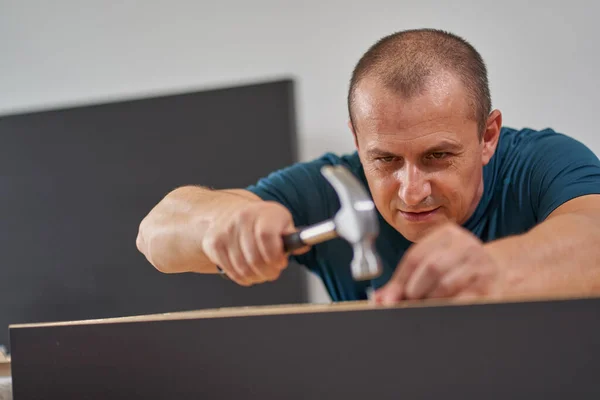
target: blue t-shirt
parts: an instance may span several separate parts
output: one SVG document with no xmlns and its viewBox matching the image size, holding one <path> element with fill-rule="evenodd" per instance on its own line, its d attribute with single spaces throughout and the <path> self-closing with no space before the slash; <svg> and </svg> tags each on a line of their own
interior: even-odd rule
<svg viewBox="0 0 600 400">
<path fill-rule="evenodd" d="M 524 233 L 548 216 L 555 208 L 569 200 L 582 195 L 600 193 L 600 162 L 596 155 L 579 141 L 549 129 L 538 131 L 529 129 L 517 130 L 503 127 L 495 154 L 483 169 L 484 183 L 484 193 L 474 213 L 463 226 L 485 242 L 516 234 Z M 345 166 L 369 189 L 357 152 L 339 156 L 329 152 L 311 162 L 302 162 L 272 173 L 247 189 L 264 199 L 279 202 L 290 210 L 296 226 L 308 226 L 333 217 L 340 207 L 337 194 L 320 172 L 321 167 L 328 164 Z M 404 253 L 412 243 L 406 239 L 379 215 L 380 232 L 375 244 L 382 261 L 384 272 L 381 276 L 371 281 L 356 282 L 351 275 L 350 264 L 352 257 L 352 248 L 345 240 L 338 238 L 313 246 L 308 253 L 298 256 L 291 256 L 294 261 L 305 266 L 320 277 L 333 301 L 363 300 L 367 298 L 366 291 L 369 286 L 376 288 L 383 286 L 390 278 Z"/>
</svg>

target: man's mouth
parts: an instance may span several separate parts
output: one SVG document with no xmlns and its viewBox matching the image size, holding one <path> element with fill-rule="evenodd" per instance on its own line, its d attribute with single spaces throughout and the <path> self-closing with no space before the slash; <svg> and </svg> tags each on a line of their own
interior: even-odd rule
<svg viewBox="0 0 600 400">
<path fill-rule="evenodd" d="M 423 222 L 428 220 L 434 216 L 440 208 L 438 206 L 437 208 L 429 210 L 417 212 L 408 212 L 400 210 L 401 215 L 407 220 L 411 222 Z"/>
</svg>

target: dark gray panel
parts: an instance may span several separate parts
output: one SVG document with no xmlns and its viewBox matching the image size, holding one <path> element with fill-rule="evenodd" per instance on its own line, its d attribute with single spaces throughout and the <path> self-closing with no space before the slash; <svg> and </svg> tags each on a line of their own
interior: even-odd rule
<svg viewBox="0 0 600 400">
<path fill-rule="evenodd" d="M 13 389 L 16 400 L 76 398 L 97 399 L 286 399 L 454 399 L 458 400 L 543 399 L 600 399 L 600 369 L 600 298 L 523 303 L 384 309 L 261 316 L 27 328 L 11 329 Z"/>
<path fill-rule="evenodd" d="M 0 344 L 8 344 L 8 323 L 53 321 L 142 314 L 212 307 L 306 301 L 303 273 L 298 267 L 287 270 L 279 282 L 248 288 L 239 287 L 216 276 L 187 275 L 165 275 L 155 271 L 136 249 L 135 240 L 139 223 L 143 217 L 168 191 L 185 184 L 202 184 L 217 188 L 243 187 L 272 171 L 296 161 L 296 139 L 292 80 L 283 80 L 237 87 L 0 117 L 0 255 Z"/>
</svg>

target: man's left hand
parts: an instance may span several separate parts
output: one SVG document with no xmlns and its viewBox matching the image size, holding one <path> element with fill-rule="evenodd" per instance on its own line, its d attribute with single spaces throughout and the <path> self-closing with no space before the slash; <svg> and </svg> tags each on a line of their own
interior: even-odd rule
<svg viewBox="0 0 600 400">
<path fill-rule="evenodd" d="M 403 300 L 451 297 L 459 298 L 490 297 L 499 294 L 502 287 L 503 277 L 499 267 L 489 254 L 481 241 L 470 232 L 455 224 L 448 224 L 439 228 L 411 247 L 402 259 L 389 282 L 373 294 L 375 303 L 389 305 Z"/>
</svg>

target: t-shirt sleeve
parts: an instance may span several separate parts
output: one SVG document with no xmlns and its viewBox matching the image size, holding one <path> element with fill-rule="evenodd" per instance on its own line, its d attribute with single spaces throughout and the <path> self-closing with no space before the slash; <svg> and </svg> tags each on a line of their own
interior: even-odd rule
<svg viewBox="0 0 600 400">
<path fill-rule="evenodd" d="M 300 162 L 285 168 L 275 171 L 260 179 L 254 184 L 245 188 L 254 193 L 264 200 L 278 202 L 284 206 L 290 211 L 296 227 L 306 227 L 333 217 L 340 205 L 334 190 L 321 173 L 321 168 L 326 165 L 344 164 L 345 157 L 336 156 L 330 152 L 319 158 L 308 162 Z M 313 262 L 314 253 L 311 251 L 302 256 L 291 257 L 298 262 L 308 266 Z"/>
<path fill-rule="evenodd" d="M 529 154 L 527 161 L 530 165 L 529 180 L 532 205 L 538 221 L 546 219 L 557 207 L 570 200 L 583 195 L 592 194 L 600 194 L 600 162 L 597 156 L 587 147 L 575 139 L 559 133 L 542 131 L 541 135 L 534 140 L 529 140 L 527 144 L 531 149 L 523 154 Z"/>
<path fill-rule="evenodd" d="M 328 213 L 331 207 L 330 200 L 332 188 L 321 173 L 321 168 L 326 165 L 339 164 L 340 158 L 328 154 L 320 158 L 307 162 L 300 162 L 288 167 L 275 171 L 260 179 L 254 184 L 245 188 L 257 195 L 263 200 L 279 202 L 289 210 L 293 217 L 296 226 L 308 226 L 331 217 Z"/>
</svg>

